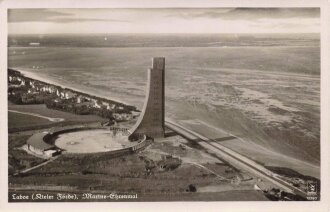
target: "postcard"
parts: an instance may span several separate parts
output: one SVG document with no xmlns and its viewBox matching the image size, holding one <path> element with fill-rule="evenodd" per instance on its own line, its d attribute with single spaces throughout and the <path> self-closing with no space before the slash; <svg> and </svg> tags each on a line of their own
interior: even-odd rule
<svg viewBox="0 0 330 212">
<path fill-rule="evenodd" d="M 73 1 L 61 4 L 40 2 L 20 4 L 4 2 L 4 22 L 7 27 L 3 34 L 6 45 L 4 50 L 6 65 L 2 71 L 4 84 L 2 91 L 6 133 L 5 138 L 6 168 L 7 187 L 4 191 L 8 207 L 30 203 L 41 206 L 66 202 L 78 204 L 98 203 L 110 209 L 113 204 L 152 204 L 154 208 L 159 204 L 187 204 L 202 203 L 204 207 L 216 210 L 223 204 L 232 209 L 237 203 L 242 207 L 252 204 L 259 205 L 280 204 L 287 205 L 293 210 L 310 205 L 317 207 L 328 200 L 322 195 L 328 184 L 321 181 L 322 168 L 330 162 L 324 152 L 328 145 L 322 139 L 321 128 L 328 123 L 320 120 L 329 116 L 320 109 L 327 103 L 323 96 L 330 93 L 321 88 L 329 76 L 324 69 L 327 63 L 323 52 L 327 51 L 327 28 L 322 24 L 327 22 L 327 4 L 323 2 L 268 4 L 248 2 L 232 4 L 199 3 L 191 5 L 186 1 L 176 4 L 126 2 L 121 4 L 115 1 L 79 5 Z"/>
</svg>

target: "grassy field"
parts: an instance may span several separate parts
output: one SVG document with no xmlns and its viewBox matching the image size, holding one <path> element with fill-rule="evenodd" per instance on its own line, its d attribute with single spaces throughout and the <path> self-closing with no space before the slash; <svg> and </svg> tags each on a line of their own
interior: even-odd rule
<svg viewBox="0 0 330 212">
<path fill-rule="evenodd" d="M 39 114 L 45 116 L 56 118 L 63 118 L 67 121 L 84 121 L 88 122 L 95 121 L 101 121 L 106 120 L 102 118 L 94 115 L 78 115 L 66 112 L 56 110 L 48 109 L 45 105 L 41 104 L 33 105 L 16 105 L 10 104 L 12 105 L 8 105 L 8 109 L 13 110 L 17 110 L 17 111 L 33 113 Z"/>
<path fill-rule="evenodd" d="M 60 126 L 79 124 L 90 123 L 104 121 L 106 120 L 97 116 L 91 115 L 81 116 L 83 115 L 77 115 L 65 112 L 48 109 L 45 105 L 16 105 L 9 102 L 8 105 L 9 110 L 39 114 L 45 116 L 55 118 L 62 118 L 66 119 L 62 122 L 52 122 L 46 119 L 34 116 L 33 115 L 21 114 L 13 112 L 8 112 L 8 130 L 9 134 L 8 139 L 8 153 L 9 169 L 9 173 L 13 173 L 16 171 L 31 167 L 40 163 L 44 161 L 44 160 L 33 156 L 26 153 L 25 151 L 18 149 L 19 148 L 26 144 L 26 140 L 36 132 L 40 131 L 42 129 L 46 129 L 51 127 Z"/>
<path fill-rule="evenodd" d="M 234 186 L 227 182 L 220 182 L 214 175 L 207 171 L 188 164 L 182 165 L 178 163 L 170 169 L 164 170 L 159 167 L 160 164 L 173 164 L 173 160 L 178 161 L 177 159 L 168 159 L 164 158 L 158 161 L 154 161 L 137 154 L 116 158 L 109 158 L 97 155 L 87 156 L 74 154 L 76 155 L 63 155 L 58 159 L 38 169 L 32 171 L 24 176 L 10 177 L 9 181 L 13 186 L 22 184 L 27 186 L 32 185 L 63 186 L 67 186 L 75 188 L 74 192 L 81 193 L 84 191 L 99 192 L 104 192 L 108 191 L 120 193 L 137 193 L 142 197 L 141 201 L 153 201 L 206 200 L 210 201 L 225 200 L 238 200 L 239 195 L 241 200 L 265 200 L 264 196 L 252 190 L 248 191 L 238 187 L 232 190 L 242 190 L 240 191 L 217 193 L 209 194 L 205 197 L 203 193 L 196 193 L 189 190 L 189 186 L 193 185 L 197 190 L 202 187 L 215 185 Z"/>
<path fill-rule="evenodd" d="M 199 169 L 192 165 L 179 166 L 170 170 L 162 170 L 156 165 L 160 163 L 156 161 L 154 168 L 150 168 L 150 159 L 135 154 L 124 157 L 109 159 L 103 156 L 99 158 L 97 155 L 91 156 L 67 155 L 63 155 L 58 159 L 53 162 L 46 165 L 39 169 L 32 171 L 23 177 L 10 177 L 9 182 L 13 185 L 17 184 L 32 185 L 69 186 L 78 188 L 77 192 L 86 191 L 115 191 L 119 193 L 136 193 L 141 194 L 151 200 L 156 201 L 155 196 L 153 199 L 151 194 L 155 194 L 161 200 L 171 200 L 169 194 L 183 194 L 189 193 L 189 185 L 193 185 L 197 188 L 212 185 L 228 184 L 228 182 L 219 182 L 214 175 L 202 169 Z M 245 196 L 246 200 L 259 200 L 264 198 L 260 198 Z M 204 199 L 200 193 L 192 200 Z M 215 196 L 209 200 L 219 200 L 226 197 L 222 196 L 217 198 Z M 166 163 L 166 159 L 162 159 L 162 163 Z M 188 195 L 185 200 L 190 200 Z M 149 167 L 152 171 L 147 171 Z M 171 199 L 177 201 L 179 199 Z"/>
<path fill-rule="evenodd" d="M 31 115 L 21 114 L 8 111 L 8 127 L 9 129 L 16 128 L 22 128 L 30 126 L 33 127 L 37 127 L 51 124 L 54 122 L 51 122 L 46 119 L 37 117 Z"/>
<path fill-rule="evenodd" d="M 27 185 L 36 183 L 40 185 L 46 184 L 57 185 L 69 185 L 81 189 L 104 190 L 114 190 L 123 192 L 132 191 L 141 193 L 159 191 L 170 191 L 181 192 L 188 188 L 189 183 L 198 183 L 203 177 L 202 184 L 208 185 L 214 180 L 214 176 L 209 176 L 209 173 L 190 167 L 182 167 L 169 171 L 164 171 L 158 170 L 157 166 L 149 173 L 146 168 L 152 169 L 150 166 L 150 160 L 144 157 L 140 157 L 136 154 L 117 158 L 109 158 L 97 155 L 87 156 L 75 154 L 76 155 L 63 155 L 58 159 L 51 163 L 39 169 L 31 171 L 28 176 L 11 178 L 10 181 L 15 184 L 25 184 Z"/>
<path fill-rule="evenodd" d="M 51 122 L 46 119 L 41 118 L 30 115 L 21 114 L 9 112 L 8 117 L 8 128 L 9 132 L 15 132 L 25 130 L 32 130 L 52 127 L 55 126 L 62 126 L 76 124 L 80 124 L 105 121 L 106 119 L 100 117 L 95 115 L 78 115 L 66 112 L 49 109 L 44 105 L 17 105 L 10 103 L 8 105 L 8 109 L 22 112 L 33 113 L 53 118 L 64 118 L 64 122 Z"/>
<path fill-rule="evenodd" d="M 26 144 L 26 140 L 33 134 L 32 133 L 28 134 L 13 134 L 9 136 L 8 142 L 8 170 L 10 175 L 16 171 L 31 167 L 41 163 L 45 161 L 44 160 L 28 154 L 24 151 L 17 148 L 19 148 Z"/>
</svg>

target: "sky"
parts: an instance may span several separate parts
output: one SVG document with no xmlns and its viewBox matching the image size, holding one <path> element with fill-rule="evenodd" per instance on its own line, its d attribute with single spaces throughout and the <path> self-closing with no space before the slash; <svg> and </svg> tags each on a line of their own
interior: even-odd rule
<svg viewBox="0 0 330 212">
<path fill-rule="evenodd" d="M 320 33 L 320 12 L 319 8 L 147 8 L 135 9 L 130 9 L 12 9 L 8 10 L 8 34 L 50 34 L 77 33 L 81 34 L 88 33 Z"/>
</svg>

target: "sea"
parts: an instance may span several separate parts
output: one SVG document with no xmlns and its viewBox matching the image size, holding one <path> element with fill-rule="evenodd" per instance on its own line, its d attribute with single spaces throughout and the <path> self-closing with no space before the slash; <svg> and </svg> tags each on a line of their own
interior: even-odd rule
<svg viewBox="0 0 330 212">
<path fill-rule="evenodd" d="M 8 67 L 21 71 L 28 76 L 88 93 L 123 102 L 141 109 L 144 102 L 147 79 L 147 69 L 151 67 L 152 57 L 165 57 L 166 61 L 165 76 L 166 118 L 188 125 L 211 126 L 239 137 L 245 142 L 252 143 L 280 155 L 282 155 L 319 167 L 320 159 L 320 34 L 89 34 L 85 35 L 69 34 L 55 34 L 51 35 L 8 35 Z M 244 152 L 244 147 L 238 150 Z"/>
</svg>

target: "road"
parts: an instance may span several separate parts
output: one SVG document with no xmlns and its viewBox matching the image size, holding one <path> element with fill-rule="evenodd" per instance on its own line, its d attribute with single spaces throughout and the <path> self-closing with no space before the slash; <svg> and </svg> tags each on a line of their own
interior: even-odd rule
<svg viewBox="0 0 330 212">
<path fill-rule="evenodd" d="M 248 158 L 222 145 L 214 140 L 205 137 L 178 124 L 167 120 L 165 123 L 166 127 L 172 130 L 189 140 L 195 141 L 204 148 L 209 151 L 217 155 L 230 164 L 236 168 L 240 170 L 244 170 L 250 173 L 271 183 L 285 191 L 292 193 L 294 193 L 298 195 L 306 198 L 307 194 L 303 191 L 293 186 L 287 182 L 279 178 L 278 175 L 267 169 L 263 166 Z"/>
</svg>

